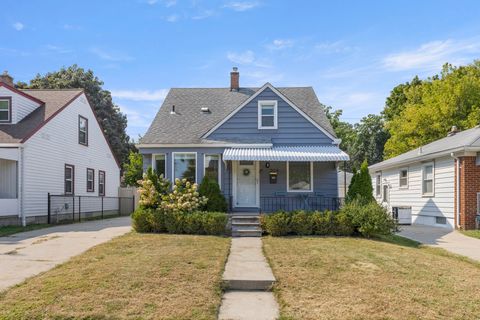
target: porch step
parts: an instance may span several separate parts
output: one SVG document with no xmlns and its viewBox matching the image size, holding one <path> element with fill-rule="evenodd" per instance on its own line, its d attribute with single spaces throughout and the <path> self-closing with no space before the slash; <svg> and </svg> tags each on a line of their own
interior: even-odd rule
<svg viewBox="0 0 480 320">
<path fill-rule="evenodd" d="M 251 229 L 241 228 L 243 229 L 232 228 L 232 236 L 235 237 L 261 237 L 262 235 L 262 230 L 259 228 Z"/>
<path fill-rule="evenodd" d="M 232 224 L 243 223 L 259 223 L 260 221 L 259 217 L 258 215 L 242 216 L 238 216 L 234 215 L 236 216 L 232 216 Z"/>
<path fill-rule="evenodd" d="M 262 233 L 262 230 L 260 226 L 260 222 L 259 215 L 257 214 L 255 215 L 233 215 L 231 220 L 232 236 L 235 237 L 261 237 Z"/>
</svg>

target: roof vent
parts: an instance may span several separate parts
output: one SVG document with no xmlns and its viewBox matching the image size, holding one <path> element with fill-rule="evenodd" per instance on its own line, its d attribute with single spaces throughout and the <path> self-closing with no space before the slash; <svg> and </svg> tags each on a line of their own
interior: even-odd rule
<svg viewBox="0 0 480 320">
<path fill-rule="evenodd" d="M 172 105 L 171 109 L 170 114 L 176 114 L 175 107 L 175 105 Z"/>
<path fill-rule="evenodd" d="M 208 107 L 202 107 L 201 109 L 202 113 L 210 113 L 210 111 Z"/>
<path fill-rule="evenodd" d="M 447 135 L 448 136 L 452 136 L 459 132 L 458 128 L 456 127 L 458 126 L 452 126 L 451 129 Z"/>
</svg>

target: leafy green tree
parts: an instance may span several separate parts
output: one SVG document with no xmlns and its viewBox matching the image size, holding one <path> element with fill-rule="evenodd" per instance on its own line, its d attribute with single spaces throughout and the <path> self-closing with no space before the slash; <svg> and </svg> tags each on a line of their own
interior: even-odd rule
<svg viewBox="0 0 480 320">
<path fill-rule="evenodd" d="M 128 157 L 128 161 L 123 165 L 124 175 L 124 183 L 129 186 L 139 186 L 138 181 L 142 179 L 143 171 L 143 162 L 142 155 L 137 152 L 131 151 Z"/>
<path fill-rule="evenodd" d="M 373 192 L 373 188 L 370 174 L 368 168 L 368 162 L 365 160 L 362 164 L 360 170 L 355 172 L 350 184 L 346 197 L 346 202 L 359 201 L 363 203 L 368 203 L 374 201 Z"/>
<path fill-rule="evenodd" d="M 356 124 L 355 125 L 356 136 L 353 145 L 351 153 L 352 162 L 355 167 L 359 167 L 365 158 L 370 164 L 374 164 L 383 161 L 384 146 L 389 137 L 389 133 L 385 128 L 385 124 L 382 116 L 370 114 L 369 115 L 361 119 L 360 123 Z"/>
<path fill-rule="evenodd" d="M 382 112 L 383 117 L 386 121 L 390 121 L 399 116 L 404 109 L 407 103 L 407 92 L 412 88 L 421 85 L 422 81 L 416 75 L 411 82 L 407 82 L 403 84 L 400 84 L 393 88 L 389 95 L 386 99 L 384 110 Z"/>
<path fill-rule="evenodd" d="M 330 122 L 338 138 L 342 140 L 340 148 L 350 155 L 354 152 L 354 147 L 357 136 L 355 129 L 353 125 L 347 122 L 342 121 L 340 118 L 343 112 L 342 110 L 333 110 L 331 106 L 325 107 L 324 108 L 326 115 Z M 353 166 L 354 168 L 356 164 L 351 161 L 347 163 L 347 167 L 342 169 L 347 170 L 352 170 Z"/>
<path fill-rule="evenodd" d="M 456 126 L 461 130 L 475 127 L 480 121 L 480 61 L 476 61 L 470 65 L 458 67 L 454 67 L 448 64 L 444 65 L 441 75 L 424 80 L 422 84 L 409 88 L 406 92 L 407 101 L 404 108 L 399 115 L 388 121 L 386 125 L 391 136 L 385 146 L 385 157 L 389 158 L 444 137 L 452 126 Z"/>
<path fill-rule="evenodd" d="M 100 123 L 117 159 L 122 163 L 126 162 L 130 151 L 136 149 L 130 142 L 130 137 L 126 134 L 127 120 L 125 115 L 121 113 L 119 107 L 113 103 L 110 92 L 102 88 L 104 83 L 97 77 L 94 74 L 92 70 L 85 70 L 75 64 L 67 68 L 63 67 L 58 71 L 48 73 L 44 75 L 37 74 L 35 78 L 30 81 L 28 88 L 35 89 L 62 89 L 81 88 L 85 90 L 85 93 L 95 112 L 96 116 Z"/>
<path fill-rule="evenodd" d="M 200 195 L 208 198 L 208 202 L 204 205 L 203 210 L 213 212 L 227 212 L 228 206 L 225 198 L 222 194 L 219 186 L 217 182 L 205 175 L 200 185 L 198 190 Z"/>
</svg>

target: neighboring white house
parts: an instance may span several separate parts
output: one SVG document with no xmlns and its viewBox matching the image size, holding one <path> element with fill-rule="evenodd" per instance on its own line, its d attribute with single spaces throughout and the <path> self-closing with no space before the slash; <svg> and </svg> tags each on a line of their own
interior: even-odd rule
<svg viewBox="0 0 480 320">
<path fill-rule="evenodd" d="M 455 128 L 444 138 L 369 167 L 376 199 L 393 213 L 398 214 L 399 222 L 405 224 L 414 223 L 451 228 L 472 229 L 476 228 L 476 219 L 479 212 L 480 172 L 478 152 L 480 152 L 480 128 L 476 127 L 459 133 Z"/>
<path fill-rule="evenodd" d="M 0 78 L 0 225 L 10 224 L 46 222 L 48 193 L 54 194 L 117 197 L 120 183 L 120 168 L 89 103 L 82 89 L 62 90 L 21 90 L 14 88 L 12 78 L 5 72 Z"/>
</svg>

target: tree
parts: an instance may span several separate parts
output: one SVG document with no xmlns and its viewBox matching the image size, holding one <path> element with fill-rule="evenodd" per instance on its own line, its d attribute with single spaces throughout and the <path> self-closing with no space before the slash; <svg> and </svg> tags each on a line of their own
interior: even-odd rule
<svg viewBox="0 0 480 320">
<path fill-rule="evenodd" d="M 360 170 L 355 172 L 350 184 L 348 190 L 346 197 L 346 202 L 359 201 L 365 204 L 369 202 L 374 201 L 373 194 L 373 188 L 370 174 L 368 168 L 368 162 L 365 160 L 362 164 Z"/>
<path fill-rule="evenodd" d="M 370 114 L 367 116 L 362 118 L 360 122 L 355 125 L 356 137 L 352 148 L 351 159 L 355 167 L 359 167 L 365 158 L 369 164 L 374 164 L 383 161 L 384 146 L 389 137 L 389 134 L 385 128 L 385 124 L 382 116 Z"/>
<path fill-rule="evenodd" d="M 353 125 L 347 122 L 340 120 L 340 117 L 344 111 L 340 110 L 335 110 L 330 106 L 327 107 L 324 107 L 325 113 L 331 124 L 338 138 L 342 140 L 340 148 L 350 155 L 354 152 L 354 145 L 357 138 L 356 132 Z M 351 160 L 343 170 L 351 170 L 355 167 L 355 163 Z"/>
<path fill-rule="evenodd" d="M 403 84 L 400 84 L 393 88 L 389 95 L 386 99 L 384 110 L 382 112 L 383 117 L 386 121 L 390 121 L 399 116 L 404 109 L 407 102 L 407 92 L 410 88 L 415 87 L 422 84 L 422 81 L 416 75 L 411 82 L 407 82 Z"/>
<path fill-rule="evenodd" d="M 124 163 L 123 167 L 124 173 L 124 183 L 129 186 L 139 186 L 138 181 L 142 179 L 143 171 L 143 162 L 142 155 L 134 151 L 130 151 L 128 158 L 128 162 Z"/>
<path fill-rule="evenodd" d="M 410 88 L 405 92 L 407 101 L 403 109 L 398 116 L 387 122 L 386 126 L 391 136 L 385 146 L 385 157 L 389 158 L 400 154 L 436 140 L 445 137 L 452 126 L 456 126 L 461 130 L 475 127 L 480 121 L 480 61 L 476 61 L 468 66 L 454 67 L 448 64 L 444 65 L 441 75 L 424 80 L 421 84 Z"/>
<path fill-rule="evenodd" d="M 205 175 L 200 185 L 198 190 L 200 195 L 209 199 L 204 206 L 204 211 L 215 212 L 227 212 L 228 206 L 225 198 L 222 194 L 219 186 L 217 182 Z"/>
<path fill-rule="evenodd" d="M 121 113 L 119 107 L 113 103 L 110 91 L 102 89 L 103 83 L 99 78 L 95 76 L 92 70 L 84 70 L 75 64 L 67 68 L 63 67 L 58 71 L 48 73 L 44 75 L 37 74 L 35 78 L 30 81 L 28 88 L 35 89 L 58 89 L 81 88 L 85 90 L 85 93 L 95 112 L 96 116 L 100 123 L 117 159 L 122 163 L 126 162 L 130 151 L 136 149 L 130 142 L 130 137 L 126 134 L 127 120 L 125 115 Z M 18 83 L 16 84 L 24 87 L 24 84 Z"/>
</svg>

